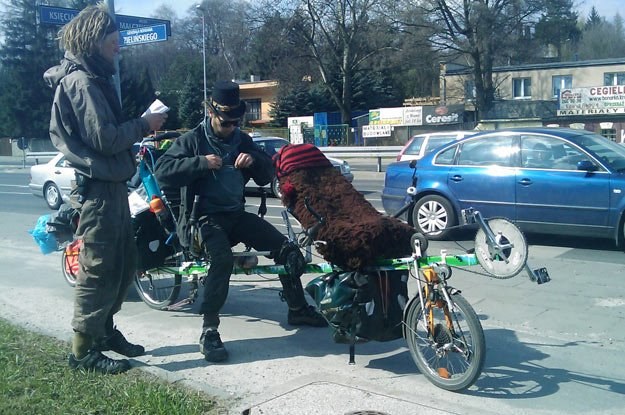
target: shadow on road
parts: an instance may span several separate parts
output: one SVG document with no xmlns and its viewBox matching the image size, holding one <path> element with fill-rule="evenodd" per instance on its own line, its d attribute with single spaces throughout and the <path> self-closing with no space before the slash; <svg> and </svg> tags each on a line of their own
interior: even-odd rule
<svg viewBox="0 0 625 415">
<path fill-rule="evenodd" d="M 561 368 L 550 368 L 538 363 L 551 356 L 536 348 L 551 349 L 554 354 L 562 352 L 566 349 L 593 343 L 584 341 L 536 345 L 519 341 L 514 331 L 503 329 L 485 330 L 486 339 L 489 349 L 482 376 L 466 394 L 476 396 L 503 399 L 533 399 L 557 393 L 560 389 L 562 384 L 572 382 L 586 386 L 592 390 L 587 396 L 596 395 L 598 391 L 602 391 L 625 395 L 625 381 L 621 379 L 615 379 L 572 371 Z M 601 403 L 597 402 L 597 412 L 601 409 Z M 570 349 L 566 354 L 571 355 Z"/>
</svg>

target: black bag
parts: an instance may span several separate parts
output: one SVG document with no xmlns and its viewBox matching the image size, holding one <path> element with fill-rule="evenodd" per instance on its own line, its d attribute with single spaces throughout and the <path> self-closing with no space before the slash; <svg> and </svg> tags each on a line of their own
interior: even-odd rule
<svg viewBox="0 0 625 415">
<path fill-rule="evenodd" d="M 164 265 L 166 259 L 174 254 L 175 250 L 172 245 L 167 244 L 168 235 L 159 222 L 155 214 L 148 209 L 136 215 L 133 219 L 133 224 L 135 232 L 135 239 L 138 251 L 137 262 L 137 270 L 144 271 Z"/>
<path fill-rule="evenodd" d="M 320 311 L 330 323 L 335 332 L 334 339 L 338 342 L 348 342 L 360 340 L 391 341 L 402 337 L 402 329 L 403 313 L 408 301 L 407 286 L 408 274 L 404 271 L 380 271 L 365 274 L 360 272 L 336 273 L 327 274 L 311 281 L 306 287 L 306 291 L 313 297 Z"/>
</svg>

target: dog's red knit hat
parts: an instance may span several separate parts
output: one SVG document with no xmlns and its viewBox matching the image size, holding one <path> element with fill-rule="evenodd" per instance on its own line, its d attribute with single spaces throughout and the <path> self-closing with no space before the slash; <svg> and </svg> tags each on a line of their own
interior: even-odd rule
<svg viewBox="0 0 625 415">
<path fill-rule="evenodd" d="M 281 178 L 298 169 L 314 168 L 319 167 L 332 167 L 331 163 L 326 157 L 318 148 L 311 144 L 289 144 L 282 147 L 273 157 L 273 161 L 275 168 L 277 177 Z"/>
</svg>

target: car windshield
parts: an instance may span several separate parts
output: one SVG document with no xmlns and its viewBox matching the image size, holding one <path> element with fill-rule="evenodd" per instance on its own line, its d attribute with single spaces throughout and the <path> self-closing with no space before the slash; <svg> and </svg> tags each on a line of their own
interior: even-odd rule
<svg viewBox="0 0 625 415">
<path fill-rule="evenodd" d="M 586 134 L 581 134 L 570 138 L 571 141 L 579 145 L 584 147 L 594 154 L 595 157 L 612 169 L 618 171 L 625 171 L 625 146 L 614 142 L 600 135 L 590 133 Z"/>
</svg>

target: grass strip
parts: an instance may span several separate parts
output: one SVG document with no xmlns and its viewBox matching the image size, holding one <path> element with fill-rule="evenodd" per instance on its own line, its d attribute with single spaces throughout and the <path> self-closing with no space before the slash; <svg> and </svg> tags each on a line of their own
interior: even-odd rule
<svg viewBox="0 0 625 415">
<path fill-rule="evenodd" d="M 33 333 L 10 324 L 5 319 L 0 319 L 0 414 L 31 414 L 35 415 L 70 414 L 92 415 L 119 414 L 147 415 L 158 414 L 194 415 L 201 414 L 213 415 L 226 413 L 225 409 L 216 401 L 199 392 L 172 385 L 152 375 L 138 369 L 134 369 L 119 375 L 104 375 L 73 370 L 68 367 L 67 356 L 70 349 L 68 344 L 53 338 Z"/>
</svg>

